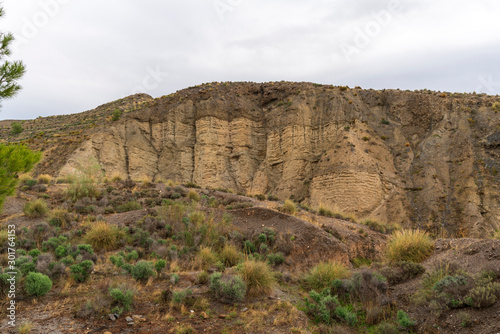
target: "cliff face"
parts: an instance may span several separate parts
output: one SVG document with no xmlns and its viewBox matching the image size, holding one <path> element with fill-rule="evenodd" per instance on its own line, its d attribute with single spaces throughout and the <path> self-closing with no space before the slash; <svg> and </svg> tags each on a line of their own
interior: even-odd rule
<svg viewBox="0 0 500 334">
<path fill-rule="evenodd" d="M 149 102 L 141 109 L 125 114 L 122 120 L 97 127 L 87 140 L 72 155 L 60 173 L 68 173 L 84 162 L 98 160 L 108 177 L 116 173 L 133 178 L 169 179 L 195 183 L 203 187 L 227 188 L 252 194 L 274 194 L 283 199 L 290 197 L 315 207 L 321 204 L 359 216 L 433 229 L 437 234 L 441 228 L 455 235 L 485 236 L 500 226 L 500 209 L 498 191 L 500 180 L 500 123 L 497 97 L 460 94 L 448 95 L 428 91 L 410 92 L 391 90 L 379 91 L 317 85 L 306 83 L 235 83 L 231 84 L 209 84 L 184 90 Z"/>
</svg>

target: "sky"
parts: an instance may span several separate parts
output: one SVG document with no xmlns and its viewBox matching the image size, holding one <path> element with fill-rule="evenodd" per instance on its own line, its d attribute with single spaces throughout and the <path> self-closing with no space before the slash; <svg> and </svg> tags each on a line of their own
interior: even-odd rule
<svg viewBox="0 0 500 334">
<path fill-rule="evenodd" d="M 157 97 L 188 87 L 214 81 L 301 81 L 379 89 L 426 89 L 455 92 L 481 92 L 495 95 L 500 93 L 500 1 L 492 0 L 270 0 L 181 0 L 176 1 L 130 0 L 3 0 L 5 15 L 0 21 L 0 32 L 13 32 L 15 39 L 10 60 L 23 60 L 28 70 L 19 83 L 24 87 L 14 99 L 1 101 L 0 119 L 31 119 L 41 116 L 78 113 L 138 92 Z"/>
</svg>

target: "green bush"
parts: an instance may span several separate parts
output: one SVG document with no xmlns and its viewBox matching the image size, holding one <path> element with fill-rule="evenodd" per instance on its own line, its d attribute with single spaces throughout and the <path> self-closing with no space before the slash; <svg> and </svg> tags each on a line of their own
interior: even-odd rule
<svg viewBox="0 0 500 334">
<path fill-rule="evenodd" d="M 335 310 L 335 314 L 336 316 L 350 325 L 353 326 L 357 323 L 357 318 L 356 314 L 350 311 L 346 308 L 342 306 L 338 306 Z"/>
<path fill-rule="evenodd" d="M 116 208 L 116 212 L 121 213 L 131 211 L 138 210 L 142 209 L 141 205 L 135 201 L 130 201 L 126 203 L 121 205 Z"/>
<path fill-rule="evenodd" d="M 124 311 L 130 311 L 133 300 L 134 295 L 133 291 L 128 289 L 113 288 L 109 290 L 109 295 L 113 298 L 114 304 L 118 304 L 112 309 L 113 313 L 117 313 L 120 314 Z"/>
<path fill-rule="evenodd" d="M 27 276 L 25 280 L 24 285 L 26 291 L 28 295 L 41 296 L 45 295 L 51 290 L 52 286 L 52 282 L 48 276 L 38 273 L 31 272 Z"/>
<path fill-rule="evenodd" d="M 165 268 L 166 264 L 166 261 L 162 259 L 161 259 L 157 261 L 154 266 L 155 266 L 155 270 L 157 271 L 158 276 L 159 276 L 161 271 Z"/>
<path fill-rule="evenodd" d="M 238 276 L 228 276 L 222 277 L 222 273 L 215 273 L 210 276 L 210 289 L 216 298 L 224 302 L 235 302 L 243 300 L 245 296 L 247 287 L 244 281 Z"/>
<path fill-rule="evenodd" d="M 18 175 L 20 173 L 25 173 L 32 169 L 34 165 L 38 162 L 41 156 L 41 152 L 34 152 L 24 145 L 0 144 L 0 211 L 2 210 L 5 198 L 14 194 L 16 188 L 19 180 Z"/>
<path fill-rule="evenodd" d="M 173 292 L 172 297 L 172 301 L 174 305 L 175 306 L 179 306 L 185 303 L 187 299 L 191 297 L 193 293 L 192 290 L 188 289 L 184 289 L 186 290 L 177 291 Z"/>
<path fill-rule="evenodd" d="M 114 123 L 114 121 L 118 121 L 121 117 L 122 115 L 122 111 L 118 109 L 115 109 L 112 114 L 112 118 L 111 119 Z"/>
<path fill-rule="evenodd" d="M 336 296 L 331 296 L 331 295 L 328 289 L 324 289 L 321 293 L 317 293 L 317 292 L 313 290 L 309 292 L 309 298 L 305 298 L 306 307 L 308 315 L 313 317 L 316 323 L 322 323 L 331 324 L 332 317 L 336 309 L 340 304 Z"/>
<path fill-rule="evenodd" d="M 55 254 L 57 258 L 62 258 L 68 255 L 68 252 L 66 247 L 61 245 L 55 249 Z"/>
<path fill-rule="evenodd" d="M 283 253 L 279 253 L 272 253 L 267 255 L 267 259 L 270 264 L 274 266 L 277 265 L 282 264 L 284 261 L 284 257 Z"/>
<path fill-rule="evenodd" d="M 244 243 L 244 249 L 247 254 L 255 253 L 256 252 L 256 248 L 254 244 L 250 240 L 246 240 Z"/>
<path fill-rule="evenodd" d="M 35 258 L 39 256 L 39 255 L 43 253 L 39 250 L 37 249 L 33 249 L 29 251 L 28 254 L 30 256 L 33 258 Z"/>
<path fill-rule="evenodd" d="M 173 284 L 177 284 L 179 282 L 180 278 L 178 274 L 174 273 L 172 273 L 170 277 L 170 279 L 172 283 Z"/>
<path fill-rule="evenodd" d="M 483 286 L 478 286 L 472 289 L 469 293 L 466 299 L 469 305 L 479 309 L 489 307 L 493 305 L 497 300 L 497 296 L 500 291 L 500 287 L 498 285 L 490 284 Z"/>
<path fill-rule="evenodd" d="M 136 280 L 138 281 L 142 280 L 142 281 L 146 280 L 151 276 L 154 274 L 154 267 L 153 262 L 141 260 L 136 265 L 132 267 L 131 272 L 132 277 Z"/>
<path fill-rule="evenodd" d="M 15 135 L 18 134 L 22 133 L 24 130 L 22 126 L 19 122 L 13 122 L 11 125 L 11 134 Z"/>
<path fill-rule="evenodd" d="M 30 218 L 38 218 L 43 217 L 48 213 L 49 209 L 46 202 L 42 199 L 38 199 L 34 201 L 26 203 L 23 210 L 25 215 Z"/>
<path fill-rule="evenodd" d="M 90 275 L 93 270 L 93 262 L 89 260 L 85 260 L 80 263 L 70 266 L 70 270 L 72 278 L 77 282 L 84 282 L 88 279 Z"/>
<path fill-rule="evenodd" d="M 397 313 L 397 318 L 399 325 L 406 328 L 410 328 L 414 326 L 415 324 L 415 323 L 408 315 L 408 314 L 401 310 L 400 309 Z"/>
</svg>

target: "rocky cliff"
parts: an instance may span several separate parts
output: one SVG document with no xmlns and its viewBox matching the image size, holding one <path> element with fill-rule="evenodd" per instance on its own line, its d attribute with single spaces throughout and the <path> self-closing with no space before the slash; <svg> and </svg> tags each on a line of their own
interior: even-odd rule
<svg viewBox="0 0 500 334">
<path fill-rule="evenodd" d="M 191 88 L 144 103 L 140 109 L 124 114 L 121 120 L 95 127 L 87 140 L 71 154 L 60 174 L 70 173 L 85 161 L 98 161 L 108 176 L 118 173 L 131 178 L 171 179 L 186 183 L 193 182 L 203 187 L 224 188 L 251 194 L 274 194 L 283 199 L 290 197 L 314 207 L 323 205 L 364 218 L 371 218 L 426 228 L 438 233 L 445 230 L 453 235 L 485 236 L 500 227 L 499 185 L 500 181 L 500 137 L 499 98 L 485 95 L 440 93 L 428 91 L 370 90 L 303 83 L 213 83 Z"/>
</svg>

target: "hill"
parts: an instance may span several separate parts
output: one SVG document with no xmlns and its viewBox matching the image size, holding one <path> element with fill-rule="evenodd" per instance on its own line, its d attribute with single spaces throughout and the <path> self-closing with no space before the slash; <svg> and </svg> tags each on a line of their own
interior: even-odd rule
<svg viewBox="0 0 500 334">
<path fill-rule="evenodd" d="M 37 149 L 45 149 L 45 158 L 36 171 L 62 177 L 91 160 L 99 164 L 108 178 L 115 175 L 136 180 L 146 177 L 154 181 L 171 179 L 183 183 L 194 183 L 206 187 L 229 189 L 245 194 L 273 194 L 282 199 L 289 198 L 311 207 L 322 205 L 347 214 L 426 229 L 435 235 L 466 236 L 482 237 L 491 235 L 499 226 L 500 208 L 498 194 L 500 175 L 499 153 L 500 137 L 499 98 L 480 94 L 445 93 L 428 91 L 371 90 L 306 83 L 273 82 L 269 83 L 212 83 L 190 88 L 156 99 L 143 95 L 132 96 L 77 115 L 41 118 L 23 123 L 26 130 L 18 136 L 8 136 L 9 122 L 0 123 L 0 135 L 10 141 L 22 141 Z M 117 109 L 125 112 L 120 120 L 113 122 L 110 115 Z"/>
</svg>

